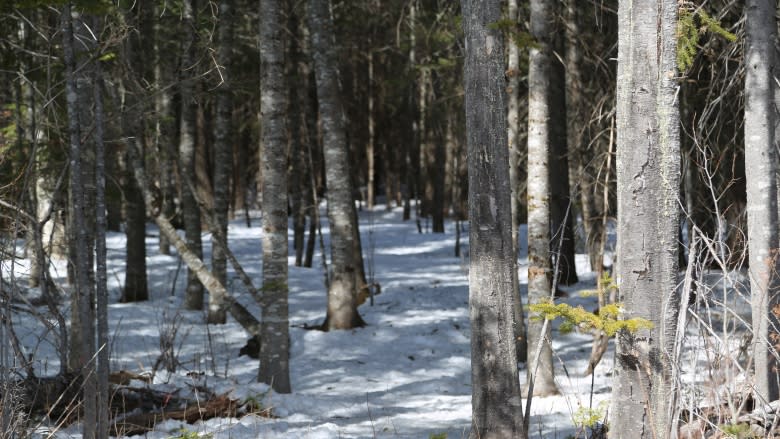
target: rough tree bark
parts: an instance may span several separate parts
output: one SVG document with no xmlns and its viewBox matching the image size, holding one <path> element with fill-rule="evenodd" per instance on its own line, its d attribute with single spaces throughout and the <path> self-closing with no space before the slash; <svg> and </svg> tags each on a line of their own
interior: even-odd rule
<svg viewBox="0 0 780 439">
<path fill-rule="evenodd" d="M 677 97 L 676 36 L 678 1 L 662 0 L 641 2 L 621 0 L 619 4 L 619 38 L 617 96 L 617 137 L 618 233 L 617 280 L 625 307 L 625 318 L 646 318 L 654 324 L 653 329 L 642 329 L 633 334 L 626 332 L 618 333 L 610 424 L 610 437 L 634 439 L 672 437 L 677 433 L 671 431 L 673 402 L 671 353 L 673 349 L 679 312 L 677 238 L 679 223 L 680 137 Z"/>
<path fill-rule="evenodd" d="M 102 90 L 104 86 L 102 67 L 99 61 L 95 63 L 95 81 L 93 89 L 95 106 L 95 174 L 96 178 L 95 209 L 96 220 L 95 235 L 95 256 L 96 262 L 95 277 L 97 327 L 97 406 L 96 437 L 108 439 L 110 414 L 109 381 L 110 368 L 109 359 L 108 293 L 107 282 L 107 255 L 106 240 L 107 218 L 106 198 L 105 151 L 103 123 L 104 115 Z M 96 35 L 101 35 L 102 20 L 93 16 L 92 25 Z"/>
<path fill-rule="evenodd" d="M 233 103 L 230 79 L 232 74 L 231 69 L 231 52 L 233 48 L 233 0 L 220 0 L 219 5 L 218 30 L 217 41 L 217 62 L 221 66 L 220 71 L 222 82 L 217 89 L 214 146 L 214 182 L 213 186 L 214 200 L 214 223 L 224 237 L 228 238 L 228 211 L 230 199 L 230 176 L 232 172 L 232 117 Z M 227 276 L 227 259 L 221 247 L 212 243 L 212 270 L 222 284 L 226 286 Z M 214 294 L 209 294 L 209 307 L 207 319 L 209 323 L 221 324 L 226 322 L 226 314 L 223 304 L 224 298 Z"/>
<path fill-rule="evenodd" d="M 74 234 L 70 238 L 75 240 L 76 251 L 74 265 L 75 278 L 73 306 L 77 307 L 80 318 L 72 323 L 72 327 L 79 326 L 79 337 L 78 341 L 81 345 L 70 351 L 78 357 L 71 358 L 69 363 L 78 367 L 73 369 L 82 374 L 84 381 L 83 386 L 83 437 L 91 439 L 96 436 L 97 410 L 95 365 L 93 358 L 95 353 L 94 316 L 91 297 L 92 288 L 88 263 L 88 240 L 85 219 L 85 191 L 82 179 L 82 158 L 81 129 L 79 121 L 79 97 L 75 69 L 76 65 L 74 47 L 73 21 L 70 2 L 63 6 L 62 19 L 63 59 L 65 66 L 65 80 L 68 120 L 70 181 L 72 197 L 71 201 L 72 205 Z"/>
<path fill-rule="evenodd" d="M 464 77 L 469 176 L 470 257 L 469 275 L 472 367 L 472 423 L 471 438 L 513 438 L 524 437 L 521 401 L 514 339 L 513 286 L 514 255 L 511 240 L 511 217 L 506 118 L 506 99 L 504 85 L 501 80 L 504 74 L 504 45 L 502 33 L 490 26 L 501 18 L 501 2 L 497 0 L 462 0 L 466 47 Z"/>
<path fill-rule="evenodd" d="M 127 145 L 125 151 L 123 189 L 126 217 L 126 278 L 121 300 L 125 302 L 143 301 L 148 299 L 148 291 L 146 267 L 146 255 L 145 236 L 146 216 L 143 195 L 135 179 L 129 154 L 133 148 L 140 148 L 143 155 L 146 150 L 146 139 L 142 114 L 144 114 L 144 89 L 142 84 L 149 79 L 145 73 L 148 69 L 143 57 L 144 50 L 150 36 L 143 30 L 148 30 L 150 23 L 143 21 L 149 19 L 150 12 L 143 9 L 151 6 L 147 4 L 137 3 L 134 9 L 126 11 L 127 24 L 139 30 L 131 33 L 123 45 L 125 64 L 125 96 L 123 100 L 121 126 Z M 144 160 L 140 165 L 145 166 Z"/>
<path fill-rule="evenodd" d="M 194 98 L 194 75 L 193 71 L 195 62 L 196 26 L 195 14 L 196 8 L 196 0 L 183 0 L 183 20 L 182 24 L 184 33 L 183 54 L 181 63 L 180 84 L 181 113 L 180 118 L 179 150 L 181 165 L 181 172 L 191 176 L 195 176 L 196 146 L 196 114 L 197 108 Z M 201 222 L 199 206 L 191 190 L 195 189 L 185 185 L 182 189 L 182 214 L 184 222 L 187 245 L 202 260 Z M 203 285 L 198 281 L 197 274 L 188 268 L 188 274 L 186 292 L 184 304 L 186 309 L 199 310 L 203 308 Z"/>
<path fill-rule="evenodd" d="M 272 386 L 275 391 L 282 393 L 291 392 L 289 373 L 288 275 L 287 190 L 287 133 L 286 129 L 287 89 L 285 70 L 285 33 L 284 24 L 285 0 L 261 0 L 260 44 L 261 73 L 261 113 L 263 118 L 262 141 L 264 145 L 263 198 L 263 312 L 261 328 L 263 341 L 260 352 L 259 380 Z"/>
<path fill-rule="evenodd" d="M 331 233 L 331 250 L 333 274 L 328 293 L 328 306 L 324 329 L 348 329 L 365 324 L 357 311 L 358 287 L 355 274 L 357 269 L 353 246 L 355 237 L 354 206 L 350 177 L 348 147 L 346 139 L 345 117 L 339 89 L 337 63 L 332 20 L 330 15 L 329 0 L 309 0 L 309 24 L 311 36 L 311 50 L 314 60 L 319 110 L 321 120 L 324 146 L 324 156 L 328 194 L 328 216 Z"/>
<path fill-rule="evenodd" d="M 778 333 L 780 321 L 772 309 L 780 303 L 780 285 L 778 241 L 777 181 L 775 177 L 777 166 L 777 154 L 775 146 L 775 132 L 774 83 L 772 71 L 776 30 L 775 12 L 778 2 L 770 0 L 747 0 L 745 29 L 746 27 L 745 128 L 745 151 L 747 198 L 747 216 L 753 338 L 753 349 L 755 369 L 755 391 L 759 402 L 765 403 L 779 399 L 777 348 L 780 344 Z"/>
<path fill-rule="evenodd" d="M 568 137 L 566 111 L 561 109 L 566 109 L 566 77 L 564 65 L 556 54 L 562 54 L 564 49 L 563 30 L 557 17 L 563 13 L 560 2 L 552 2 L 546 15 L 549 21 L 545 25 L 545 36 L 549 45 L 549 79 L 548 100 L 551 111 L 548 122 L 550 133 L 550 155 L 549 170 L 551 226 L 553 237 L 550 243 L 558 270 L 558 283 L 569 285 L 578 282 L 575 264 L 574 217 L 571 210 L 571 190 L 569 182 L 569 153 L 567 141 Z"/>
<path fill-rule="evenodd" d="M 520 55 L 520 50 L 517 44 L 512 38 L 507 41 L 508 47 L 508 58 L 506 75 L 507 79 L 507 133 L 509 157 L 509 178 L 511 193 L 510 203 L 511 207 L 512 235 L 514 262 L 513 291 L 515 319 L 515 330 L 516 348 L 519 361 L 527 361 L 527 341 L 517 269 L 519 213 L 520 209 L 520 147 L 519 135 L 520 125 L 519 111 L 520 101 L 519 61 Z M 518 0 L 509 0 L 508 7 L 508 19 L 514 24 L 518 19 Z"/>
<path fill-rule="evenodd" d="M 553 110 L 551 97 L 553 61 L 553 50 L 548 33 L 551 29 L 553 11 L 550 3 L 545 0 L 531 0 L 531 32 L 539 45 L 529 50 L 528 137 L 528 259 L 528 303 L 533 305 L 550 299 L 552 270 L 550 263 L 550 169 L 549 165 L 551 144 L 557 140 L 551 122 Z M 528 383 L 533 385 L 533 394 L 537 396 L 556 394 L 558 390 L 554 380 L 550 326 L 531 319 L 528 324 L 528 342 L 531 352 L 536 352 L 538 343 L 544 343 L 539 356 L 529 358 Z"/>
</svg>

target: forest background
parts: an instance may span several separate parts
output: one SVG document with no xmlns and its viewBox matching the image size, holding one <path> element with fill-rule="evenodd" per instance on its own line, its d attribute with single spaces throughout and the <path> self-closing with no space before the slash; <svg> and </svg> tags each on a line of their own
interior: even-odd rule
<svg viewBox="0 0 780 439">
<path fill-rule="evenodd" d="M 159 227 L 159 253 L 181 255 L 189 273 L 182 305 L 187 310 L 205 309 L 207 323 L 222 324 L 230 314 L 248 332 L 260 359 L 258 377 L 281 393 L 289 392 L 287 225 L 292 220 L 294 265 L 321 268 L 328 300 L 320 330 L 350 329 L 364 324 L 357 307 L 381 292 L 358 232 L 358 209 L 399 208 L 420 234 L 444 233 L 445 219 L 474 226 L 477 187 L 476 154 L 468 131 L 474 111 L 496 114 L 496 107 L 466 106 L 470 12 L 479 11 L 483 31 L 502 39 L 501 67 L 487 80 L 499 88 L 501 138 L 506 147 L 496 162 L 508 191 L 500 209 L 509 213 L 511 241 L 518 244 L 518 225 L 528 223 L 529 303 L 544 302 L 558 286 L 576 284 L 575 253 L 586 253 L 596 274 L 600 309 L 619 300 L 603 261 L 619 201 L 621 151 L 631 151 L 626 133 L 645 129 L 620 120 L 619 106 L 634 99 L 619 95 L 618 32 L 636 17 L 620 16 L 618 1 L 489 2 L 483 7 L 442 0 L 256 1 L 181 2 L 3 2 L 0 6 L 0 103 L 0 219 L 4 260 L 14 259 L 17 239 L 23 239 L 30 272 L 2 283 L 8 313 L 21 289 L 36 289 L 59 329 L 60 376 L 76 376 L 87 397 L 82 402 L 87 437 L 107 431 L 108 351 L 105 235 L 106 231 L 126 233 L 126 272 L 120 302 L 135 302 L 149 299 L 146 235 L 150 219 Z M 674 238 L 674 265 L 706 291 L 702 273 L 711 267 L 724 273 L 764 264 L 748 258 L 748 242 L 760 233 L 748 234 L 749 188 L 758 190 L 768 211 L 765 257 L 777 248 L 777 211 L 774 76 L 751 84 L 748 50 L 765 50 L 757 56 L 772 71 L 776 41 L 776 2 L 715 1 L 657 3 L 673 9 L 671 48 L 657 51 L 674 72 L 673 97 L 679 116 L 674 193 L 644 207 L 652 210 L 672 200 L 675 205 Z M 541 342 L 551 329 L 522 310 L 516 267 L 507 280 L 513 287 L 501 305 L 511 310 L 510 325 L 489 330 L 513 330 L 512 361 L 532 361 L 536 396 L 555 392 L 550 344 Z M 263 286 L 245 274 L 228 246 L 228 220 L 241 219 L 250 225 L 257 209 L 263 216 Z M 745 104 L 752 90 L 763 90 L 773 112 L 762 125 L 771 131 L 766 152 L 753 157 L 744 131 L 752 126 Z M 226 289 L 229 266 L 263 311 L 255 316 Z M 591 373 L 607 348 L 608 332 L 598 329 L 588 369 Z M 37 374 L 8 334 L 12 359 L 30 380 Z M 317 240 L 322 220 L 318 205 L 327 198 L 330 250 Z M 754 337 L 750 366 L 760 370 L 761 345 L 772 351 L 769 334 Z M 51 257 L 68 260 L 67 286 L 50 276 Z M 766 403 L 777 399 L 777 384 L 771 377 L 755 387 Z M 751 35 L 751 10 L 762 10 L 770 23 Z M 212 239 L 211 261 L 203 261 L 203 231 Z M 747 184 L 758 164 L 770 166 L 755 184 Z M 69 296 L 71 317 L 61 311 L 59 296 Z M 690 251 L 697 239 L 707 250 Z M 773 291 L 773 273 L 763 291 Z M 5 368 L 4 383 L 16 383 Z"/>
</svg>

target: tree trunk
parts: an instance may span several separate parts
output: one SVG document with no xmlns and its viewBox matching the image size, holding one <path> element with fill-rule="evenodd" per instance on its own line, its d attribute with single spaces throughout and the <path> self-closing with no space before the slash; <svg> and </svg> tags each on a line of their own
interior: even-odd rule
<svg viewBox="0 0 780 439">
<path fill-rule="evenodd" d="M 548 33 L 552 30 L 553 11 L 549 2 L 542 0 L 531 0 L 531 26 L 532 34 L 538 42 L 538 47 L 532 47 L 529 52 L 528 141 L 528 303 L 534 304 L 550 300 L 551 295 L 550 232 L 550 172 L 549 161 L 553 142 L 557 141 L 553 127 L 550 121 L 553 117 L 552 86 L 553 50 Z M 551 334 L 550 326 L 538 320 L 530 320 L 528 326 L 528 342 L 531 352 L 536 352 L 539 343 L 544 343 L 538 358 L 529 358 L 528 383 L 533 386 L 533 394 L 537 396 L 556 394 L 558 390 L 554 380 L 554 367 L 552 359 Z"/>
<path fill-rule="evenodd" d="M 181 113 L 180 118 L 179 150 L 181 165 L 181 172 L 191 176 L 195 176 L 196 160 L 196 113 L 197 109 L 193 94 L 195 80 L 193 71 L 195 60 L 196 28 L 195 11 L 196 0 L 184 0 L 183 7 L 183 20 L 184 34 L 183 55 L 181 63 L 180 84 Z M 183 185 L 182 192 L 182 214 L 184 222 L 187 246 L 202 260 L 201 227 L 200 211 L 195 196 L 192 192 L 195 188 L 191 188 L 187 185 Z M 196 273 L 188 268 L 188 274 L 186 292 L 184 304 L 186 309 L 193 310 L 199 310 L 203 308 L 203 285 L 198 281 Z"/>
<path fill-rule="evenodd" d="M 214 275 L 208 270 L 201 257 L 189 248 L 187 243 L 179 235 L 169 219 L 155 205 L 155 201 L 150 184 L 147 179 L 139 155 L 140 151 L 133 149 L 130 154 L 132 166 L 136 180 L 143 193 L 146 210 L 150 212 L 159 229 L 176 249 L 182 260 L 187 266 L 189 270 L 195 274 L 199 281 L 210 294 L 217 294 L 225 297 L 224 305 L 233 318 L 253 337 L 259 337 L 260 331 L 260 324 L 254 316 L 230 294 Z M 262 304 L 263 300 L 259 292 L 249 284 L 247 288 L 257 304 Z M 188 177 L 184 179 L 186 186 L 194 186 L 192 178 Z M 234 265 L 235 270 L 241 273 L 239 266 Z M 230 252 L 226 250 L 225 252 L 230 258 Z M 249 283 L 247 278 L 244 283 Z"/>
<path fill-rule="evenodd" d="M 160 36 L 162 29 L 162 21 L 159 17 L 154 23 L 154 35 L 153 48 L 155 60 L 154 65 L 154 71 L 155 143 L 154 148 L 156 155 L 161 194 L 161 211 L 167 218 L 172 219 L 175 214 L 175 206 L 174 201 L 176 197 L 175 176 L 176 160 L 175 147 L 175 114 L 173 110 L 172 93 L 166 86 L 169 82 L 173 83 L 173 73 L 171 68 L 167 66 L 166 58 L 169 50 L 172 50 Z M 170 243 L 163 234 L 159 234 L 158 243 L 159 254 L 171 255 Z M 161 7 L 157 6 L 153 13 L 158 16 L 162 14 Z"/>
<path fill-rule="evenodd" d="M 505 93 L 504 85 L 496 78 L 502 78 L 504 73 L 504 44 L 501 32 L 490 27 L 501 17 L 501 2 L 497 0 L 474 1 L 462 0 L 466 47 L 464 75 L 469 174 L 470 261 L 469 274 L 472 368 L 472 421 L 471 438 L 513 438 L 524 437 L 521 401 L 514 338 L 514 305 L 512 284 L 515 257 L 511 243 L 511 190 L 509 186 Z"/>
<path fill-rule="evenodd" d="M 303 100 L 301 95 L 306 92 L 303 86 L 302 76 L 304 71 L 300 48 L 297 42 L 299 25 L 298 16 L 293 4 L 288 1 L 288 28 L 291 33 L 289 55 L 286 66 L 286 74 L 289 79 L 288 93 L 289 105 L 290 163 L 290 173 L 289 177 L 291 209 L 293 217 L 293 247 L 295 251 L 295 266 L 302 266 L 303 264 L 306 224 L 306 214 L 310 203 L 307 198 L 307 180 L 306 157 L 304 145 L 305 117 L 302 104 Z"/>
<path fill-rule="evenodd" d="M 126 219 L 126 277 L 121 299 L 122 302 L 131 302 L 144 301 L 148 299 L 148 292 L 146 266 L 146 248 L 145 244 L 146 230 L 146 218 L 142 194 L 133 176 L 129 156 L 124 160 L 125 168 L 124 187 Z M 126 137 L 129 144 L 139 144 L 139 148 L 144 152 L 146 149 L 142 130 L 138 126 L 138 113 L 135 109 L 135 105 L 131 105 L 130 109 L 123 118 L 124 122 L 134 126 L 128 129 Z M 128 149 L 136 147 L 128 146 Z"/>
<path fill-rule="evenodd" d="M 78 308 L 78 319 L 72 321 L 72 327 L 78 327 L 79 338 L 75 341 L 81 345 L 70 351 L 77 356 L 70 359 L 70 363 L 75 366 L 73 370 L 80 371 L 84 379 L 83 422 L 83 437 L 91 439 L 96 437 L 97 408 L 95 364 L 92 357 L 95 353 L 94 322 L 94 312 L 90 295 L 93 290 L 90 277 L 88 247 L 88 233 L 85 218 L 88 214 L 85 210 L 85 183 L 82 179 L 82 157 L 84 153 L 81 142 L 81 129 L 79 120 L 80 106 L 78 89 L 75 70 L 76 66 L 74 48 L 74 29 L 70 3 L 66 3 L 62 11 L 63 23 L 63 59 L 65 66 L 67 110 L 68 116 L 70 183 L 72 196 L 71 200 L 74 216 L 72 220 L 74 234 L 72 236 L 76 250 L 74 264 L 75 281 L 73 306 Z"/>
<path fill-rule="evenodd" d="M 556 2 L 554 8 L 550 5 L 550 20 L 547 24 L 546 35 L 550 43 L 549 66 L 549 103 L 551 111 L 549 120 L 550 142 L 549 182 L 550 186 L 550 213 L 553 238 L 550 244 L 558 267 L 558 282 L 568 286 L 578 281 L 575 264 L 575 250 L 573 213 L 571 199 L 571 189 L 569 183 L 569 154 L 567 140 L 567 123 L 566 112 L 555 109 L 566 109 L 566 82 L 564 65 L 553 53 L 563 53 L 562 29 L 555 17 L 562 12 Z"/>
<path fill-rule="evenodd" d="M 675 436 L 676 432 L 670 430 L 675 397 L 672 391 L 674 362 L 672 358 L 679 314 L 677 240 L 679 221 L 680 139 L 677 100 L 676 37 L 678 1 L 660 0 L 653 2 L 638 2 L 620 0 L 618 13 L 619 31 L 617 98 L 617 133 L 618 237 L 617 278 L 626 318 L 645 318 L 653 323 L 653 329 L 641 329 L 634 333 L 620 332 L 617 340 L 610 428 L 610 435 L 619 438 L 659 438 Z"/>
<path fill-rule="evenodd" d="M 230 201 L 230 181 L 233 145 L 232 138 L 232 123 L 233 103 L 230 79 L 232 75 L 231 65 L 233 42 L 233 0 L 221 0 L 219 4 L 217 62 L 222 67 L 220 71 L 222 80 L 217 92 L 214 150 L 214 182 L 213 186 L 214 200 L 214 222 L 227 242 L 228 232 L 228 209 Z M 220 245 L 214 245 L 212 237 L 212 270 L 223 285 L 227 285 L 227 259 Z M 209 294 L 209 301 L 208 322 L 220 324 L 226 322 L 226 314 L 223 304 L 224 298 L 214 294 Z"/>
<path fill-rule="evenodd" d="M 260 46 L 261 64 L 261 111 L 263 119 L 262 140 L 264 146 L 263 199 L 263 288 L 262 345 L 260 351 L 260 362 L 259 381 L 269 384 L 278 393 L 290 393 L 289 360 L 288 288 L 287 177 L 287 140 L 286 119 L 288 91 L 285 70 L 285 0 L 261 0 Z"/>
<path fill-rule="evenodd" d="M 106 180 L 105 175 L 105 152 L 103 122 L 104 116 L 102 90 L 104 86 L 102 67 L 98 61 L 95 66 L 95 80 L 93 89 L 95 106 L 95 173 L 96 179 L 95 208 L 96 223 L 95 232 L 95 257 L 96 261 L 95 278 L 97 326 L 97 389 L 96 438 L 108 438 L 110 412 L 109 381 L 110 368 L 109 349 L 108 303 L 109 297 L 107 283 L 107 256 L 106 241 L 107 213 L 105 197 Z M 101 35 L 102 20 L 98 18 L 93 18 L 93 27 L 96 35 Z"/>
<path fill-rule="evenodd" d="M 507 90 L 507 133 L 509 157 L 509 178 L 511 193 L 510 205 L 511 209 L 512 238 L 514 259 L 513 296 L 516 302 L 513 308 L 515 315 L 515 328 L 516 349 L 519 361 L 527 361 L 527 340 L 517 271 L 519 214 L 520 208 L 520 147 L 519 135 L 520 123 L 519 112 L 520 106 L 519 55 L 520 49 L 515 41 L 509 38 L 508 43 Z M 514 25 L 518 20 L 518 0 L 509 0 L 508 9 L 508 18 Z"/>
<path fill-rule="evenodd" d="M 374 102 L 375 89 L 374 84 L 374 60 L 373 45 L 370 38 L 368 43 L 370 48 L 367 55 L 368 72 L 367 97 L 367 112 L 368 138 L 366 154 L 367 158 L 367 190 L 366 201 L 368 210 L 372 212 L 375 202 L 375 176 L 376 172 L 375 155 L 376 154 L 375 147 L 375 125 Z"/>
<path fill-rule="evenodd" d="M 759 402 L 763 404 L 778 399 L 778 362 L 775 356 L 780 345 L 777 326 L 780 322 L 773 309 L 780 303 L 779 289 L 780 285 L 778 239 L 777 186 L 775 176 L 777 161 L 774 134 L 775 123 L 773 65 L 775 50 L 774 44 L 777 24 L 775 19 L 776 1 L 766 0 L 748 0 L 746 10 L 746 31 L 745 124 L 744 128 L 747 197 L 749 261 L 753 331 L 753 350 L 755 366 L 755 391 Z"/>
<path fill-rule="evenodd" d="M 145 74 L 148 69 L 143 57 L 150 35 L 143 31 L 130 34 L 123 45 L 127 68 L 125 72 L 122 114 L 122 130 L 127 141 L 124 164 L 124 195 L 126 218 L 126 278 L 121 300 L 125 302 L 143 301 L 148 299 L 145 236 L 146 218 L 143 195 L 135 180 L 129 155 L 134 148 L 140 148 L 143 158 L 147 149 L 143 115 L 145 111 L 145 90 L 142 84 L 151 79 Z M 140 30 L 149 28 L 151 23 L 145 22 L 152 11 L 143 9 L 151 6 L 147 4 L 137 3 L 134 9 L 125 11 L 127 24 Z M 145 167 L 143 159 L 140 164 Z"/>
<path fill-rule="evenodd" d="M 350 178 L 348 146 L 346 140 L 345 115 L 340 95 L 333 28 L 329 7 L 329 0 L 309 0 L 309 24 L 311 35 L 311 49 L 314 60 L 318 100 L 323 135 L 325 164 L 328 193 L 328 216 L 331 233 L 331 252 L 333 273 L 328 293 L 328 307 L 324 328 L 328 330 L 353 328 L 364 324 L 357 309 L 356 259 L 354 253 L 354 205 Z"/>
</svg>

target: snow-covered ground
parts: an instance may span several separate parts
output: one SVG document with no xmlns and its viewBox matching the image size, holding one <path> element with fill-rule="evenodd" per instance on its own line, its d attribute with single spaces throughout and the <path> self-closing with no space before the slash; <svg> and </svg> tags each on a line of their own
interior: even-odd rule
<svg viewBox="0 0 780 439">
<path fill-rule="evenodd" d="M 160 353 L 160 334 L 177 325 L 176 348 L 180 364 L 175 374 L 157 370 L 152 387 L 190 391 L 197 384 L 238 399 L 258 398 L 278 416 L 272 419 L 251 415 L 238 419 L 213 419 L 193 426 L 167 420 L 144 438 L 167 438 L 182 435 L 182 429 L 219 438 L 427 438 L 445 432 L 447 438 L 468 437 L 471 414 L 467 258 L 454 257 L 455 223 L 447 222 L 445 234 L 418 234 L 413 221 L 402 222 L 400 210 L 388 211 L 379 205 L 373 212 L 361 211 L 360 222 L 367 269 L 372 269 L 383 290 L 372 307 L 368 302 L 359 308 L 367 327 L 326 333 L 302 328 L 324 320 L 326 301 L 319 248 L 312 268 L 295 268 L 292 248 L 289 268 L 292 394 L 281 395 L 256 382 L 258 361 L 238 354 L 248 336 L 232 319 L 227 325 L 204 325 L 204 313 L 184 311 L 180 308 L 186 275 L 185 267 L 180 267 L 176 257 L 157 254 L 157 229 L 149 226 L 147 238 L 150 301 L 125 305 L 117 302 L 124 279 L 124 234 L 109 234 L 108 241 L 112 369 L 150 373 Z M 530 437 L 564 438 L 576 432 L 573 416 L 580 407 L 604 407 L 611 391 L 612 347 L 592 378 L 582 376 L 590 352 L 591 336 L 586 334 L 560 334 L 554 330 L 555 373 L 562 395 L 533 399 Z M 230 246 L 258 287 L 261 283 L 261 221 L 255 217 L 251 228 L 238 220 L 231 223 L 229 232 Z M 51 336 L 42 337 L 44 326 L 24 314 L 15 320 L 24 344 L 34 356 L 39 374 L 54 374 L 59 369 Z M 579 291 L 596 285 L 584 255 L 577 256 L 581 282 L 572 288 L 562 287 L 571 294 L 565 301 L 595 309 L 595 297 L 579 297 Z M 231 270 L 228 288 L 258 316 L 260 312 Z M 57 437 L 80 437 L 78 425 L 58 431 Z M 527 276 L 524 254 L 519 272 L 524 295 Z M 23 260 L 14 267 L 15 275 L 25 277 L 27 268 Z M 60 261 L 52 272 L 61 279 L 66 270 Z M 209 236 L 203 236 L 207 262 L 210 250 Z M 327 243 L 329 231 L 324 223 L 323 233 Z M 2 265 L 8 280 L 10 264 Z M 464 228 L 463 239 L 467 243 L 468 231 Z M 521 254 L 528 247 L 521 241 Z"/>
</svg>

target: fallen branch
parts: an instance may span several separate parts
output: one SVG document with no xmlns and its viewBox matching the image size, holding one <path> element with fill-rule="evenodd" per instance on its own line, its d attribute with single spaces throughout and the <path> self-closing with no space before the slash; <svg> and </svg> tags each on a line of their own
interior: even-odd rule
<svg viewBox="0 0 780 439">
<path fill-rule="evenodd" d="M 163 214 L 160 209 L 155 208 L 155 200 L 145 175 L 143 166 L 136 151 L 130 146 L 130 154 L 135 177 L 142 191 L 146 208 L 159 228 L 161 233 L 174 245 L 183 261 L 196 276 L 210 294 L 225 296 L 225 306 L 233 318 L 253 337 L 259 337 L 260 331 L 260 322 L 242 305 L 226 289 L 221 283 L 211 272 L 197 255 L 187 247 L 186 242 L 180 237 L 171 223 Z"/>
</svg>

